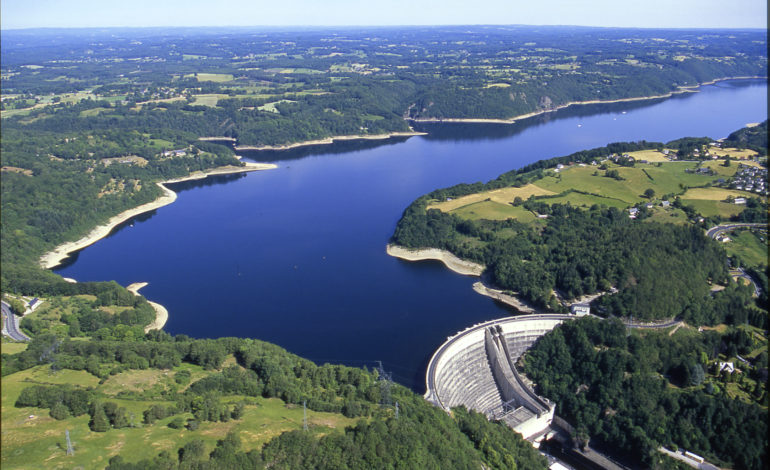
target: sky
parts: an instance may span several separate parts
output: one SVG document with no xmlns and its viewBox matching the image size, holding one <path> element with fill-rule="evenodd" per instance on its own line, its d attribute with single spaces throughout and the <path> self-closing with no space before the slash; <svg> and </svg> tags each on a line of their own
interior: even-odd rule
<svg viewBox="0 0 770 470">
<path fill-rule="evenodd" d="M 767 28 L 767 0 L 372 0 L 97 0 L 1 0 L 0 5 L 0 29 L 50 27 L 228 26 L 326 26 L 524 24 L 531 25 L 568 25 L 661 28 Z"/>
</svg>

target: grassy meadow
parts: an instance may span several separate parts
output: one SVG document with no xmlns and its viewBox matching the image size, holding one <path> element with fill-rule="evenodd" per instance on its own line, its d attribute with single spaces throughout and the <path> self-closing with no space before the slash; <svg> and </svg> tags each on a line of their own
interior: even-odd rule
<svg viewBox="0 0 770 470">
<path fill-rule="evenodd" d="M 231 430 L 238 431 L 245 451 L 256 449 L 284 431 L 302 429 L 303 408 L 286 404 L 278 399 L 255 398 L 235 395 L 223 397 L 222 402 L 230 404 L 246 400 L 248 404 L 241 419 L 224 422 L 201 422 L 198 430 L 174 429 L 167 427 L 174 417 L 162 419 L 151 425 L 142 425 L 142 412 L 154 404 L 170 405 L 174 403 L 158 397 L 143 399 L 136 394 L 129 399 L 117 398 L 117 393 L 125 390 L 157 394 L 179 384 L 173 383 L 173 373 L 183 369 L 191 370 L 193 381 L 212 373 L 192 364 L 184 364 L 170 371 L 150 370 L 133 370 L 112 376 L 101 385 L 96 377 L 84 371 L 65 370 L 52 372 L 49 365 L 37 366 L 2 378 L 2 456 L 0 460 L 3 469 L 51 469 L 96 468 L 105 466 L 110 458 L 119 453 L 132 462 L 152 457 L 165 450 L 173 453 L 191 439 L 204 440 L 208 452 Z M 126 408 L 133 417 L 134 427 L 111 429 L 105 433 L 92 432 L 88 427 L 89 415 L 57 420 L 50 417 L 47 409 L 31 408 L 16 408 L 14 404 L 23 388 L 37 384 L 66 384 L 82 387 L 92 387 L 107 400 Z M 322 434 L 351 425 L 356 421 L 338 414 L 307 411 L 311 433 Z M 65 430 L 69 430 L 75 452 L 74 456 L 66 456 Z M 192 418 L 192 413 L 182 413 L 175 417 Z"/>
<path fill-rule="evenodd" d="M 426 209 L 436 209 L 456 214 L 464 218 L 498 220 L 514 218 L 526 223 L 535 220 L 535 215 L 523 208 L 511 206 L 516 196 L 524 200 L 534 196 L 549 204 L 566 204 L 588 208 L 595 204 L 625 209 L 639 203 L 650 202 L 654 204 L 650 220 L 663 222 L 684 223 L 688 220 L 684 212 L 672 207 L 660 207 L 661 200 L 679 196 L 685 204 L 691 206 L 705 217 L 717 216 L 727 218 L 739 214 L 746 206 L 723 202 L 729 197 L 751 197 L 756 195 L 747 192 L 708 186 L 720 177 L 726 179 L 733 176 L 738 168 L 737 163 L 724 167 L 724 160 L 704 161 L 701 166 L 712 170 L 713 174 L 702 174 L 695 171 L 699 167 L 697 162 L 672 162 L 667 160 L 662 152 L 654 149 L 629 153 L 639 160 L 645 160 L 650 163 L 638 163 L 632 167 L 620 166 L 607 161 L 603 162 L 608 170 L 616 170 L 621 179 L 610 178 L 598 166 L 574 165 L 555 170 L 545 170 L 545 177 L 520 187 L 510 187 L 481 192 L 443 201 L 436 201 L 429 204 Z M 651 201 L 643 195 L 649 188 L 655 192 Z"/>
</svg>

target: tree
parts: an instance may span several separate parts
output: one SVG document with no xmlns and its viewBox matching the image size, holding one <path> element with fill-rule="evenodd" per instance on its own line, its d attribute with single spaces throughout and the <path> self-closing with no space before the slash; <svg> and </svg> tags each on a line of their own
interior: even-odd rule
<svg viewBox="0 0 770 470">
<path fill-rule="evenodd" d="M 14 314 L 18 316 L 22 316 L 26 310 L 26 307 L 22 301 L 13 298 L 9 298 L 7 302 Z"/>
<path fill-rule="evenodd" d="M 205 451 L 205 445 L 202 440 L 196 439 L 185 444 L 179 451 L 179 462 L 190 462 L 202 459 L 204 455 Z"/>
<path fill-rule="evenodd" d="M 121 407 L 116 410 L 115 415 L 113 421 L 113 427 L 117 429 L 118 428 L 130 427 L 130 422 L 127 415 L 127 411 L 125 407 Z"/>
<path fill-rule="evenodd" d="M 58 402 L 51 408 L 50 412 L 50 416 L 57 420 L 67 419 L 70 415 L 68 409 L 62 402 Z"/>
<path fill-rule="evenodd" d="M 644 197 L 645 197 L 652 200 L 655 195 L 655 193 L 654 189 L 650 188 L 649 188 L 644 191 Z"/>
<path fill-rule="evenodd" d="M 234 407 L 231 414 L 232 419 L 236 419 L 236 420 L 240 419 L 243 415 L 245 408 L 245 403 L 243 402 L 238 402 Z"/>
<path fill-rule="evenodd" d="M 689 380 L 689 384 L 695 386 L 700 385 L 704 381 L 705 377 L 705 373 L 702 366 L 699 364 L 692 364 L 689 369 L 690 369 Z"/>
<path fill-rule="evenodd" d="M 108 419 L 104 410 L 104 407 L 101 402 L 95 402 L 93 406 L 94 410 L 93 411 L 92 418 L 89 424 L 90 429 L 95 432 L 106 432 L 110 427 L 110 423 Z"/>
</svg>

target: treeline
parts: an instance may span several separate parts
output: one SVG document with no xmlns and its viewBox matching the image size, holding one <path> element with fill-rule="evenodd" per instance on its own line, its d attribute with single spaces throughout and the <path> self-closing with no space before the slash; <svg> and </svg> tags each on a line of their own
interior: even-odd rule
<svg viewBox="0 0 770 470">
<path fill-rule="evenodd" d="M 728 374 L 719 380 L 706 378 L 705 372 L 721 353 L 733 358 L 738 353 L 745 354 L 756 346 L 746 331 L 731 329 L 723 335 L 710 330 L 696 335 L 649 331 L 629 334 L 620 322 L 586 318 L 564 323 L 537 341 L 523 359 L 525 372 L 537 385 L 538 392 L 557 403 L 557 414 L 576 426 L 576 440 L 584 445 L 588 440 L 632 462 L 651 463 L 659 445 L 686 449 L 737 469 L 759 469 L 767 467 L 767 409 L 728 397 L 725 383 L 735 379 Z M 756 360 L 754 367 L 743 372 L 756 380 L 754 398 L 765 400 L 767 389 L 759 371 L 767 366 L 767 354 Z"/>
</svg>

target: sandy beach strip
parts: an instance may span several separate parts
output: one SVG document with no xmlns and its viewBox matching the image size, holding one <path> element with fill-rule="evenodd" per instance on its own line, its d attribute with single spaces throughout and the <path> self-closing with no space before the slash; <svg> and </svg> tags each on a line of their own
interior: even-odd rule
<svg viewBox="0 0 770 470">
<path fill-rule="evenodd" d="M 460 274 L 474 276 L 480 276 L 486 267 L 477 263 L 461 259 L 448 251 L 434 248 L 412 250 L 398 245 L 388 244 L 386 248 L 386 253 L 391 256 L 409 261 L 436 260 L 440 261 L 453 271 Z"/>
<path fill-rule="evenodd" d="M 145 327 L 144 332 L 146 333 L 154 329 L 162 329 L 165 325 L 168 319 L 168 312 L 166 308 L 160 304 L 148 300 L 149 303 L 155 311 L 156 317 L 154 321 Z M 141 282 L 137 283 L 133 283 L 125 288 L 135 295 L 139 296 L 139 290 L 147 285 L 147 282 Z"/>
<path fill-rule="evenodd" d="M 552 108 L 520 115 L 509 119 L 479 118 L 426 118 L 408 119 L 414 122 L 435 123 L 487 123 L 512 124 L 518 121 L 544 114 L 553 112 L 576 105 L 606 104 L 667 98 L 677 94 L 698 92 L 697 88 L 702 86 L 711 85 L 721 81 L 755 79 L 767 79 L 767 77 L 753 76 L 746 76 L 744 77 L 733 77 L 717 79 L 691 86 L 681 86 L 670 92 L 659 95 L 625 98 L 610 100 L 572 101 Z"/>
<path fill-rule="evenodd" d="M 235 146 L 235 151 L 252 150 L 287 150 L 304 146 L 321 145 L 326 145 L 334 143 L 336 141 L 359 140 L 381 140 L 396 137 L 406 137 L 422 135 L 428 135 L 423 132 L 410 131 L 412 132 L 395 132 L 386 134 L 366 135 L 351 135 L 333 136 L 322 139 L 305 141 L 285 145 L 241 146 Z"/>
<path fill-rule="evenodd" d="M 481 282 L 477 282 L 473 284 L 473 290 L 480 294 L 494 299 L 505 304 L 513 307 L 522 314 L 531 314 L 538 313 L 537 310 L 516 296 L 507 293 L 501 290 L 494 289 Z"/>
<path fill-rule="evenodd" d="M 83 237 L 75 241 L 63 243 L 41 257 L 40 264 L 44 269 L 51 269 L 57 266 L 73 252 L 80 250 L 94 243 L 108 235 L 116 226 L 140 214 L 154 210 L 174 202 L 177 196 L 175 192 L 167 188 L 164 184 L 200 179 L 213 175 L 237 173 L 277 168 L 274 164 L 247 163 L 242 167 L 231 166 L 218 168 L 207 172 L 197 172 L 185 177 L 157 183 L 164 193 L 156 200 L 125 211 L 111 218 L 106 223 L 96 227 Z"/>
</svg>

